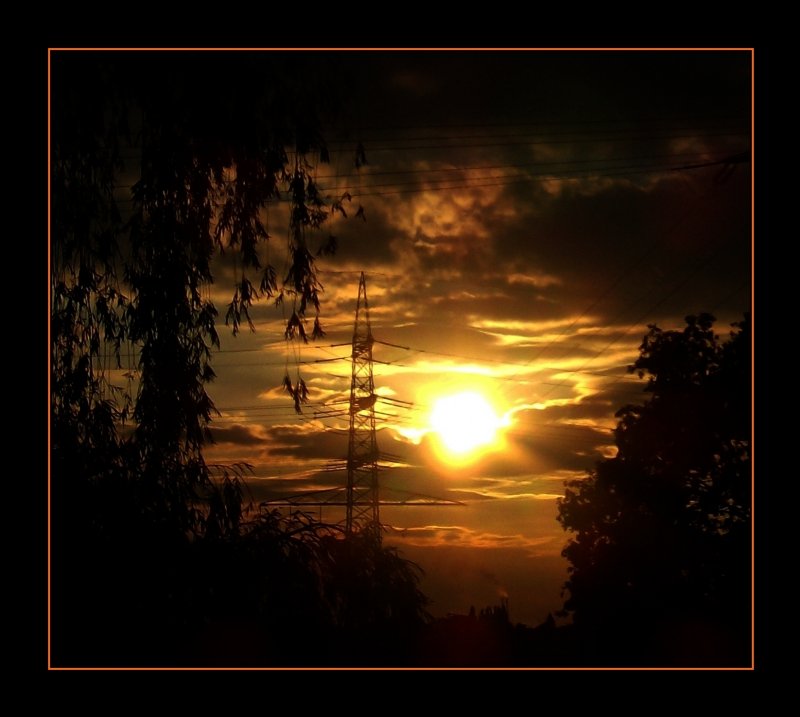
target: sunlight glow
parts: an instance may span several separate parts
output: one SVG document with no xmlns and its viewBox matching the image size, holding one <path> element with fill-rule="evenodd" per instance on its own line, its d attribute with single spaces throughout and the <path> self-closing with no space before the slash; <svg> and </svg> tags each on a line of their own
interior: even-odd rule
<svg viewBox="0 0 800 717">
<path fill-rule="evenodd" d="M 480 394 L 473 392 L 463 392 L 436 400 L 430 416 L 430 425 L 439 436 L 446 450 L 456 456 L 462 456 L 478 449 L 492 444 L 495 440 L 498 429 L 503 425 L 503 421 L 498 417 L 490 403 Z"/>
</svg>

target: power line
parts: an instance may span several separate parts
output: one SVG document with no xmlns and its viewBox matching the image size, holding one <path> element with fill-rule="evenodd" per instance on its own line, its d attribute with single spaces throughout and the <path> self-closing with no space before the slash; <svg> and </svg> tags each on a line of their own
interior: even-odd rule
<svg viewBox="0 0 800 717">
<path fill-rule="evenodd" d="M 635 170 L 644 172 L 657 171 L 675 171 L 690 170 L 727 164 L 732 161 L 733 155 L 728 155 L 721 159 L 702 161 L 696 161 L 692 164 L 672 165 L 643 165 L 640 161 L 635 164 L 593 169 L 588 169 L 567 176 L 576 178 L 591 177 L 599 170 L 613 170 L 622 174 L 624 170 Z M 429 183 L 437 184 L 469 181 L 470 185 L 481 186 L 478 182 L 487 182 L 497 180 L 522 181 L 533 181 L 537 179 L 547 179 L 552 178 L 556 170 L 549 170 L 534 174 L 511 174 L 480 176 L 472 176 L 464 178 L 454 178 L 428 179 L 426 183 L 426 189 L 437 189 Z M 375 188 L 414 186 L 420 185 L 418 180 L 384 183 L 372 183 L 364 185 L 364 190 L 371 190 Z M 353 189 L 351 196 L 365 196 L 364 192 Z M 528 165 L 540 167 L 542 163 Z M 458 169 L 448 171 L 464 171 Z M 423 171 L 420 175 L 428 175 Z"/>
<path fill-rule="evenodd" d="M 528 131 L 484 132 L 473 134 L 463 134 L 451 132 L 444 135 L 410 136 L 406 135 L 376 136 L 368 138 L 363 144 L 367 152 L 390 151 L 401 149 L 443 149 L 466 147 L 498 146 L 497 143 L 484 144 L 464 143 L 465 140 L 498 140 L 531 137 L 536 139 L 515 144 L 552 144 L 575 143 L 579 144 L 602 141 L 653 141 L 657 140 L 735 136 L 750 136 L 751 130 L 748 122 L 736 117 L 733 121 L 726 120 L 713 126 L 701 127 L 696 123 L 647 128 L 650 133 L 642 135 L 638 123 L 629 123 L 627 127 L 598 127 L 596 123 L 593 130 L 565 129 L 543 129 L 547 127 L 566 127 L 566 124 L 510 124 L 505 127 L 532 127 Z M 345 149 L 337 148 L 333 145 L 351 144 L 352 140 L 344 138 L 328 141 L 329 154 L 350 154 L 353 150 L 349 147 Z M 402 143 L 432 142 L 439 144 L 376 147 L 370 143 Z M 131 150 L 119 152 L 121 159 L 141 159 L 141 151 Z M 296 153 L 289 149 L 286 155 L 290 158 Z M 560 137 L 569 139 L 551 140 L 547 137 Z M 457 128 L 449 125 L 450 130 Z"/>
<path fill-rule="evenodd" d="M 727 164 L 731 159 L 747 153 L 739 152 L 732 155 L 726 152 L 726 157 L 676 166 L 662 163 L 642 166 L 642 162 L 646 162 L 658 158 L 679 160 L 695 157 L 699 160 L 704 159 L 703 154 L 694 153 L 655 155 L 651 157 L 616 158 L 552 161 L 542 161 L 517 164 L 490 165 L 482 167 L 435 168 L 430 170 L 413 170 L 368 174 L 367 177 L 382 174 L 403 174 L 426 176 L 433 172 L 461 172 L 476 169 L 512 169 L 532 167 L 586 164 L 596 163 L 602 165 L 591 169 L 571 171 L 552 169 L 531 175 L 506 175 L 482 177 L 430 179 L 434 182 L 461 182 L 457 185 L 419 188 L 418 191 L 437 191 L 468 186 L 480 187 L 504 184 L 494 180 L 506 180 L 510 183 L 558 179 L 622 176 L 652 172 L 690 170 Z M 356 186 L 348 185 L 337 187 L 337 194 L 349 193 L 351 197 L 362 196 L 378 196 L 403 192 L 378 192 L 366 191 L 377 188 L 410 186 L 417 183 L 409 182 L 373 183 Z M 637 164 L 602 166 L 603 163 L 623 161 L 635 162 Z M 132 203 L 134 198 L 117 198 L 117 203 Z M 334 174 L 330 177 L 321 177 L 319 181 L 324 183 L 327 179 L 338 177 Z M 270 201 L 287 202 L 288 198 L 270 199 Z M 117 185 L 118 189 L 129 188 L 133 185 Z M 334 198 L 328 195 L 329 201 Z"/>
<path fill-rule="evenodd" d="M 434 173 L 451 172 L 460 172 L 480 170 L 495 170 L 518 169 L 547 166 L 568 166 L 607 162 L 647 162 L 660 159 L 685 160 L 695 158 L 699 161 L 709 160 L 705 153 L 687 152 L 625 157 L 598 157 L 586 159 L 566 160 L 539 160 L 521 163 L 507 163 L 488 165 L 472 165 L 447 167 L 419 168 L 400 170 L 368 170 L 363 173 L 362 178 L 367 179 L 378 176 L 409 175 L 422 175 L 427 176 Z M 353 175 L 324 175 L 320 177 L 320 181 L 326 181 L 330 179 L 349 178 Z M 725 156 L 731 154 L 726 151 Z M 127 185 L 117 185 L 123 187 Z"/>
<path fill-rule="evenodd" d="M 690 171 L 701 168 L 700 166 L 689 167 L 655 166 L 654 167 L 642 168 L 610 172 L 586 172 L 578 174 L 557 174 L 547 173 L 533 176 L 519 177 L 505 181 L 479 182 L 472 183 L 466 182 L 445 186 L 423 187 L 372 192 L 353 192 L 352 197 L 379 196 L 387 196 L 401 194 L 410 194 L 446 191 L 457 189 L 470 189 L 548 181 L 590 179 L 623 176 L 630 176 L 678 171 Z M 706 168 L 723 163 L 715 162 L 702 165 Z"/>
<path fill-rule="evenodd" d="M 591 138 L 595 136 L 603 139 L 608 137 L 615 138 L 619 135 L 630 134 L 634 129 L 630 127 L 599 129 L 593 132 L 578 130 L 544 131 L 539 127 L 527 131 L 490 133 L 466 134 L 451 133 L 446 135 L 370 137 L 365 143 L 365 150 L 372 151 L 366 145 L 371 142 L 461 142 L 465 140 L 484 139 L 500 139 L 526 137 L 541 137 L 545 135 L 549 137 L 582 137 Z M 720 125 L 710 128 L 716 132 L 710 133 L 702 130 L 693 125 L 673 126 L 660 128 L 654 127 L 650 131 L 661 133 L 652 138 L 659 139 L 665 136 L 671 138 L 673 132 L 680 132 L 691 131 L 693 136 L 715 136 L 722 132 L 732 131 L 738 133 L 749 132 L 749 127 L 744 127 L 742 122 L 734 122 Z M 341 139 L 334 139 L 327 145 L 342 144 L 350 144 L 351 140 Z"/>
<path fill-rule="evenodd" d="M 675 135 L 671 134 L 644 136 L 624 136 L 614 137 L 602 136 L 572 139 L 552 140 L 538 140 L 507 142 L 497 142 L 454 144 L 422 144 L 402 146 L 370 147 L 369 152 L 395 152 L 423 150 L 459 150 L 477 148 L 560 145 L 565 144 L 586 144 L 617 140 L 621 142 L 638 142 L 685 139 L 699 139 L 727 137 L 750 137 L 749 129 L 735 132 L 722 132 L 679 134 Z M 345 152 L 349 154 L 349 150 L 341 150 L 331 149 L 330 153 Z"/>
<path fill-rule="evenodd" d="M 606 171 L 602 168 L 577 172 L 544 172 L 533 175 L 509 175 L 493 178 L 477 178 L 432 180 L 440 183 L 435 186 L 419 186 L 414 182 L 383 184 L 370 184 L 365 186 L 363 191 L 352 187 L 349 193 L 352 198 L 371 196 L 388 196 L 400 194 L 410 194 L 500 186 L 548 181 L 588 179 L 661 173 L 666 172 L 686 171 L 726 165 L 731 158 L 743 154 L 738 153 L 721 160 L 681 165 L 654 165 L 643 167 L 639 165 L 632 165 L 628 168 L 622 167 L 613 167 Z M 381 191 L 367 191 L 375 187 L 410 187 L 405 189 L 400 188 Z M 117 203 L 132 202 L 132 199 L 117 199 Z M 273 201 L 288 202 L 289 198 L 281 198 Z M 330 201 L 336 199 L 328 194 L 325 198 Z M 452 182 L 444 187 L 441 182 Z"/>
<path fill-rule="evenodd" d="M 454 122 L 413 125 L 403 125 L 401 124 L 364 126 L 352 129 L 356 132 L 365 132 L 377 130 L 444 129 L 452 129 L 482 127 L 517 127 L 570 126 L 574 125 L 579 126 L 588 125 L 595 126 L 603 124 L 626 124 L 634 126 L 652 122 L 662 123 L 666 121 L 663 114 L 649 116 L 622 118 L 572 119 L 546 120 L 531 117 L 522 119 L 518 121 L 510 121 L 506 119 L 502 121 L 453 123 Z M 738 115 L 680 115 L 667 118 L 669 122 L 691 122 L 695 123 L 741 121 L 749 119 Z"/>
</svg>

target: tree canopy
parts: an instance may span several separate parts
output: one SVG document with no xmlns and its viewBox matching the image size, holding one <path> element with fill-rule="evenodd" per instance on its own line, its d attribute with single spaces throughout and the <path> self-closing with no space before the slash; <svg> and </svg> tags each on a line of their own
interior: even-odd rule
<svg viewBox="0 0 800 717">
<path fill-rule="evenodd" d="M 294 54 L 58 52 L 51 57 L 51 452 L 53 660 L 61 665 L 222 663 L 313 664 L 342 658 L 328 644 L 338 634 L 406 635 L 426 617 L 417 568 L 370 536 L 361 536 L 343 548 L 336 529 L 302 515 L 250 510 L 243 465 L 207 465 L 202 452 L 215 408 L 205 388 L 214 378 L 212 350 L 219 345 L 217 308 L 211 299 L 212 259 L 218 254 L 236 255 L 236 287 L 224 319 L 234 333 L 250 322 L 249 308 L 261 296 L 287 305 L 286 337 L 303 341 L 322 335 L 316 256 L 334 251 L 337 239 L 323 231 L 324 222 L 348 200 L 324 202 L 313 176 L 316 165 L 329 159 L 322 130 L 324 114 L 334 106 L 322 65 Z M 269 207 L 284 206 L 287 272 L 279 277 L 270 258 Z M 285 383 L 298 409 L 306 394 L 301 376 L 286 376 Z M 127 367 L 128 386 L 112 385 L 108 369 Z M 240 645 L 231 633 L 261 637 L 254 652 Z M 355 642 L 350 659 L 369 661 L 364 642 Z M 218 634 L 228 632 L 224 645 L 209 646 Z M 356 148 L 355 162 L 364 162 L 363 149 Z"/>
<path fill-rule="evenodd" d="M 690 663 L 699 661 L 749 663 L 751 572 L 751 346 L 749 318 L 735 325 L 729 340 L 723 342 L 713 331 L 713 315 L 688 316 L 683 331 L 665 331 L 651 324 L 631 370 L 647 378 L 648 401 L 621 407 L 615 437 L 618 454 L 599 463 L 586 479 L 569 482 L 559 505 L 559 522 L 573 535 L 563 553 L 570 563 L 565 610 L 572 613 L 576 625 L 597 641 L 596 650 L 614 660 Z"/>
</svg>

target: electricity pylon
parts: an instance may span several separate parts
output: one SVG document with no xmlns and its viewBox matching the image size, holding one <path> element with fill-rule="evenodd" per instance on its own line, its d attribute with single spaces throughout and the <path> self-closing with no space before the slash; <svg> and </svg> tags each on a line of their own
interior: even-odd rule
<svg viewBox="0 0 800 717">
<path fill-rule="evenodd" d="M 297 494 L 263 501 L 261 506 L 318 507 L 321 512 L 323 507 L 346 507 L 345 532 L 347 536 L 364 531 L 372 531 L 379 542 L 382 536 L 379 505 L 404 507 L 417 506 L 447 506 L 464 505 L 458 501 L 398 489 L 388 490 L 384 487 L 382 500 L 378 480 L 379 462 L 381 458 L 376 439 L 376 414 L 389 415 L 375 410 L 376 400 L 391 401 L 394 406 L 410 403 L 376 396 L 374 389 L 373 362 L 372 352 L 375 341 L 371 333 L 365 275 L 361 271 L 352 343 L 350 396 L 347 409 L 329 408 L 314 415 L 319 418 L 342 417 L 349 413 L 348 450 L 346 461 L 333 460 L 328 469 L 336 471 L 346 469 L 347 476 L 346 485 L 328 489 L 305 491 Z M 395 461 L 400 457 L 385 454 L 384 459 Z"/>
<path fill-rule="evenodd" d="M 376 436 L 375 403 L 372 350 L 374 341 L 371 330 L 365 276 L 361 271 L 352 344 L 352 369 L 349 408 L 349 436 L 347 461 L 346 508 L 346 535 L 357 530 L 374 529 L 380 535 L 378 468 L 379 455 Z"/>
</svg>

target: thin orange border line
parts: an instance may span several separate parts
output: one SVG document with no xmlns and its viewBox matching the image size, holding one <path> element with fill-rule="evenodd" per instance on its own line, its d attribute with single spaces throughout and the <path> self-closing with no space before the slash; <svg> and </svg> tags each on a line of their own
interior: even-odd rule
<svg viewBox="0 0 800 717">
<path fill-rule="evenodd" d="M 751 53 L 751 438 L 750 446 L 751 462 L 751 666 L 755 670 L 755 515 L 755 377 L 755 255 L 755 127 L 755 66 L 754 49 Z"/>
<path fill-rule="evenodd" d="M 137 47 L 58 47 L 48 48 L 48 52 L 57 51 L 139 51 L 162 52 L 183 52 L 187 51 L 220 52 L 274 51 L 293 52 L 402 52 L 411 51 L 434 52 L 514 52 L 549 51 L 560 52 L 569 51 L 588 52 L 597 51 L 608 52 L 612 51 L 619 52 L 642 51 L 653 52 L 676 51 L 684 52 L 688 51 L 707 52 L 754 51 L 753 47 L 629 47 L 625 48 L 609 47 L 483 47 L 365 47 L 361 48 L 343 47 Z"/>
<path fill-rule="evenodd" d="M 63 667 L 50 668 L 54 671 L 84 671 L 88 670 L 99 671 L 321 671 L 476 671 L 504 672 L 511 671 L 625 671 L 753 671 L 750 667 L 608 667 L 362 667 L 357 665 L 350 667 L 191 667 Z"/>
<path fill-rule="evenodd" d="M 55 671 L 293 671 L 354 671 L 616 671 L 751 671 L 755 669 L 755 447 L 754 435 L 755 413 L 755 303 L 754 298 L 755 278 L 755 60 L 753 47 L 711 48 L 707 47 L 675 48 L 612 48 L 608 47 L 588 48 L 402 48 L 233 48 L 171 47 L 155 48 L 133 47 L 126 48 L 92 47 L 48 47 L 47 80 L 47 155 L 48 165 L 47 200 L 48 314 L 47 325 L 48 347 L 48 414 L 47 435 L 48 439 L 47 556 L 47 656 L 48 670 Z M 51 133 L 51 54 L 56 51 L 257 51 L 304 51 L 479 51 L 624 51 L 749 51 L 751 56 L 751 332 L 751 627 L 751 665 L 747 667 L 509 667 L 505 668 L 475 667 L 203 667 L 53 667 L 51 659 L 51 477 L 51 362 L 50 347 L 52 342 L 50 309 L 52 304 L 50 268 L 52 260 L 51 253 Z"/>
<path fill-rule="evenodd" d="M 47 583 L 48 587 L 47 604 L 47 657 L 48 669 L 52 669 L 51 654 L 51 447 L 52 399 L 51 376 L 52 371 L 51 358 L 52 337 L 51 336 L 52 279 L 51 234 L 51 184 L 52 180 L 51 145 L 51 51 L 48 51 L 47 72 L 47 163 L 47 198 L 48 202 L 47 215 L 47 255 L 48 259 L 47 274 L 48 300 L 47 334 L 48 340 L 47 365 L 48 409 L 47 432 L 48 445 L 47 456 L 48 481 L 47 488 Z"/>
</svg>

